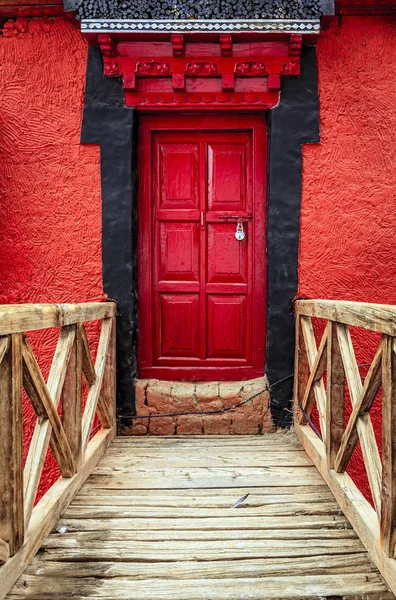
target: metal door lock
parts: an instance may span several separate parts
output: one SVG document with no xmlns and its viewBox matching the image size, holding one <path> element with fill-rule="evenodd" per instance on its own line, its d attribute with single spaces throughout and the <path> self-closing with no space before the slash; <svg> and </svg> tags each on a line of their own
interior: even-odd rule
<svg viewBox="0 0 396 600">
<path fill-rule="evenodd" d="M 235 238 L 239 241 L 243 241 L 245 237 L 245 235 L 243 227 L 243 224 L 240 220 L 237 225 L 237 228 L 235 234 Z"/>
</svg>

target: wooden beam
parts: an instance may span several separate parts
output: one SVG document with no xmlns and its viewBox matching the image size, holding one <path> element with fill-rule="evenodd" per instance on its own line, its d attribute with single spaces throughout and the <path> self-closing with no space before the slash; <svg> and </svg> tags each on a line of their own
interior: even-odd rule
<svg viewBox="0 0 396 600">
<path fill-rule="evenodd" d="M 326 328 L 323 334 L 312 368 L 304 394 L 302 402 L 302 407 L 306 415 L 310 416 L 315 398 L 312 388 L 313 385 L 323 377 L 323 374 L 326 367 L 327 357 L 326 353 L 328 330 Z M 304 419 L 305 417 L 302 412 L 301 414 Z"/>
<path fill-rule="evenodd" d="M 77 471 L 81 465 L 82 457 L 82 448 L 81 444 L 82 428 L 82 353 L 82 338 L 81 331 L 83 324 L 78 324 L 72 327 L 75 329 L 75 339 L 66 373 L 62 394 L 62 422 L 65 434 L 69 444 Z"/>
<path fill-rule="evenodd" d="M 9 347 L 10 342 L 10 338 L 9 336 L 5 336 L 5 337 L 0 338 L 0 363 L 1 363 Z"/>
<path fill-rule="evenodd" d="M 362 417 L 369 412 L 374 401 L 377 393 L 381 384 L 382 373 L 381 368 L 382 351 L 383 343 L 381 342 L 378 348 L 365 380 L 361 394 L 353 409 L 352 413 L 349 419 L 347 427 L 343 435 L 335 462 L 335 468 L 337 472 L 344 472 L 348 465 L 355 447 L 358 440 L 358 434 L 357 427 L 358 419 Z"/>
<path fill-rule="evenodd" d="M 369 414 L 357 420 L 357 428 L 364 462 L 368 478 L 373 499 L 378 515 L 380 515 L 381 507 L 381 488 L 382 466 L 373 428 Z M 362 394 L 363 388 L 350 334 L 348 326 L 337 323 L 337 335 L 349 390 L 351 401 L 353 407 L 357 404 Z"/>
<path fill-rule="evenodd" d="M 294 400 L 294 408 L 295 412 L 294 417 L 300 421 L 298 422 L 307 422 L 301 410 L 300 404 L 302 403 L 310 372 L 306 350 L 304 342 L 304 339 L 301 328 L 301 317 L 297 314 L 295 329 L 295 365 L 294 388 L 293 392 Z M 311 395 L 313 396 L 313 391 L 311 391 Z"/>
<path fill-rule="evenodd" d="M 22 343 L 21 334 L 13 334 L 11 341 L 11 346 L 0 364 L 0 412 L 1 416 L 0 429 L 0 538 L 8 544 L 9 555 L 14 555 L 23 544 L 24 536 L 23 500 L 23 463 L 22 440 Z"/>
<path fill-rule="evenodd" d="M 23 545 L 14 557 L 10 558 L 0 569 L 0 598 L 4 598 L 15 582 L 23 572 L 25 568 L 36 553 L 58 520 L 88 477 L 97 465 L 115 434 L 115 429 L 107 430 L 100 430 L 89 443 L 81 469 L 73 478 L 67 479 L 60 478 L 42 498 L 33 510 L 30 522 Z"/>
<path fill-rule="evenodd" d="M 116 419 L 116 318 L 113 316 L 109 343 L 103 379 L 103 397 L 111 420 L 108 424 L 108 426 L 114 426 Z"/>
<path fill-rule="evenodd" d="M 0 540 L 0 565 L 6 563 L 10 556 L 9 544 L 3 540 L 1 538 Z"/>
<path fill-rule="evenodd" d="M 316 317 L 325 319 L 370 330 L 381 332 L 392 336 L 396 336 L 396 306 L 390 305 L 328 300 L 300 300 L 295 302 L 295 313 L 309 317 Z"/>
<path fill-rule="evenodd" d="M 301 323 L 305 346 L 307 351 L 308 362 L 311 372 L 314 366 L 317 350 L 315 336 L 312 323 L 310 318 L 302 315 L 301 319 Z M 315 395 L 317 408 L 319 416 L 320 426 L 322 437 L 325 440 L 326 432 L 326 393 L 323 380 L 319 380 L 314 382 L 312 387 Z"/>
<path fill-rule="evenodd" d="M 325 446 L 308 426 L 296 425 L 296 432 L 299 439 L 314 464 L 331 490 L 341 509 L 349 521 L 392 591 L 396 594 L 396 561 L 388 557 L 381 547 L 380 540 L 380 532 L 378 519 L 375 511 L 356 486 L 347 473 L 339 474 L 328 468 Z"/>
<path fill-rule="evenodd" d="M 83 454 L 88 443 L 91 432 L 93 422 L 102 385 L 105 369 L 107 355 L 109 347 L 113 323 L 113 319 L 105 319 L 102 323 L 102 327 L 99 342 L 95 364 L 95 370 L 96 378 L 94 383 L 91 387 L 89 391 L 85 407 L 82 423 L 82 448 Z"/>
<path fill-rule="evenodd" d="M 112 302 L 96 303 L 68 304 L 38 304 L 6 305 L 0 306 L 0 336 L 15 333 L 43 329 L 53 327 L 57 327 L 112 317 L 116 316 L 116 304 Z"/>
<path fill-rule="evenodd" d="M 63 477 L 70 477 L 74 475 L 76 471 L 76 467 L 70 447 L 59 417 L 56 406 L 50 395 L 39 367 L 30 345 L 25 337 L 23 348 L 23 355 L 24 369 L 23 374 L 24 386 L 32 402 L 34 408 L 38 417 L 43 417 L 48 420 L 51 430 L 51 439 L 50 437 L 51 448 L 59 467 Z"/>
<path fill-rule="evenodd" d="M 395 340 L 387 336 L 384 340 L 382 356 L 382 479 L 381 502 L 381 519 L 380 523 L 382 547 L 387 556 L 394 558 L 396 541 L 396 367 Z"/>
<path fill-rule="evenodd" d="M 46 421 L 38 421 L 34 431 L 25 465 L 24 473 L 25 507 L 25 524 L 28 524 L 31 515 L 40 479 L 43 466 L 51 435 L 51 425 L 47 419 Z M 47 388 L 55 408 L 57 408 L 64 382 L 67 367 L 75 337 L 75 330 L 71 327 L 65 327 L 61 330 L 48 379 Z"/>
<path fill-rule="evenodd" d="M 94 364 L 92 358 L 85 328 L 82 323 L 80 331 L 82 342 L 82 366 L 84 377 L 89 387 L 95 382 L 96 377 Z"/>
<path fill-rule="evenodd" d="M 327 327 L 328 334 L 327 355 L 327 392 L 326 415 L 326 451 L 329 469 L 334 468 L 335 459 L 340 445 L 344 430 L 344 405 L 345 383 L 345 374 L 337 334 L 336 323 L 329 321 Z"/>
</svg>

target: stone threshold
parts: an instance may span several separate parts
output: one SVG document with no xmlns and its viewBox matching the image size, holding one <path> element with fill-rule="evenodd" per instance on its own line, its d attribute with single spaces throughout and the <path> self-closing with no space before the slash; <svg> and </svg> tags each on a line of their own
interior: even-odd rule
<svg viewBox="0 0 396 600">
<path fill-rule="evenodd" d="M 140 379 L 136 381 L 136 405 L 137 415 L 149 416 L 156 414 L 164 414 L 184 412 L 217 411 L 234 406 L 253 395 L 259 394 L 256 398 L 237 408 L 223 413 L 155 418 L 135 419 L 131 426 L 121 428 L 120 435 L 165 435 L 224 434 L 257 435 L 275 431 L 269 408 L 270 396 L 267 390 L 268 382 L 265 376 L 253 380 L 232 382 L 187 382 L 165 381 L 154 379 Z"/>
</svg>

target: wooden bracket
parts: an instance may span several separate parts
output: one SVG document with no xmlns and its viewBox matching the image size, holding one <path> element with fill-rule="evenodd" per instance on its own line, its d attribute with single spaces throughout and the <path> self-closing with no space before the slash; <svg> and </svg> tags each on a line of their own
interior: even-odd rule
<svg viewBox="0 0 396 600">
<path fill-rule="evenodd" d="M 112 37 L 108 34 L 98 34 L 98 40 L 99 44 L 103 57 L 115 57 L 116 53 L 116 46 L 115 42 Z"/>
<path fill-rule="evenodd" d="M 289 44 L 289 49 L 288 51 L 290 56 L 297 57 L 299 58 L 301 56 L 302 44 L 302 35 L 300 34 L 292 34 L 290 35 Z"/>
<path fill-rule="evenodd" d="M 221 55 L 224 56 L 232 56 L 233 52 L 232 43 L 232 36 L 229 34 L 220 34 L 220 41 Z"/>
<path fill-rule="evenodd" d="M 183 34 L 172 34 L 171 36 L 171 40 L 173 56 L 177 57 L 184 56 L 185 50 L 185 45 L 184 38 Z"/>
</svg>

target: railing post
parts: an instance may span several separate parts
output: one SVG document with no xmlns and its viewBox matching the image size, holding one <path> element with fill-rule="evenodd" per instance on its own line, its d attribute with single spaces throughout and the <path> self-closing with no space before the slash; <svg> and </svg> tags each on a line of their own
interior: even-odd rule
<svg viewBox="0 0 396 600">
<path fill-rule="evenodd" d="M 396 427 L 396 343 L 395 338 L 385 335 L 382 357 L 382 478 L 381 501 L 381 518 L 380 522 L 381 534 L 381 543 L 384 551 L 389 557 L 394 557 L 396 538 Z"/>
<path fill-rule="evenodd" d="M 294 389 L 293 393 L 294 399 L 294 403 L 295 419 L 298 423 L 303 424 L 307 422 L 301 411 L 300 406 L 303 399 L 304 393 L 309 377 L 310 370 L 308 363 L 304 340 L 301 328 L 301 318 L 299 314 L 296 315 L 295 334 L 295 360 L 294 383 Z"/>
<path fill-rule="evenodd" d="M 1 338 L 7 346 L 4 356 L 0 363 L 0 497 L 0 538 L 8 543 L 10 556 L 14 555 L 22 545 L 24 540 L 23 474 L 22 425 L 22 334 L 16 333 L 6 338 Z"/>
<path fill-rule="evenodd" d="M 111 317 L 112 327 L 109 344 L 104 374 L 103 385 L 103 395 L 110 415 L 111 415 L 112 427 L 115 427 L 116 413 L 116 317 Z"/>
<path fill-rule="evenodd" d="M 344 404 L 345 382 L 345 374 L 337 334 L 336 323 L 332 321 L 328 321 L 327 356 L 327 390 L 326 407 L 326 452 L 329 468 L 334 469 L 335 459 L 340 445 L 344 430 Z"/>
</svg>

